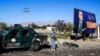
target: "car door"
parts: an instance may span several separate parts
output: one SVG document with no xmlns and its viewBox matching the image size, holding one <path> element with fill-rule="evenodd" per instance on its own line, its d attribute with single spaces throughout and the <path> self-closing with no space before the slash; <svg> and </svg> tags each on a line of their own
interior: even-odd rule
<svg viewBox="0 0 100 56">
<path fill-rule="evenodd" d="M 14 29 L 10 31 L 6 37 L 7 47 L 19 47 L 20 46 L 20 42 L 21 38 L 20 40 L 19 30 L 18 29 Z"/>
<path fill-rule="evenodd" d="M 30 47 L 34 38 L 35 40 L 34 35 L 34 34 L 33 30 L 29 29 L 28 30 L 27 40 L 29 45 Z"/>
<path fill-rule="evenodd" d="M 29 33 L 28 29 L 23 29 L 21 32 L 21 44 L 23 47 L 27 47 L 29 45 L 28 42 Z"/>
</svg>

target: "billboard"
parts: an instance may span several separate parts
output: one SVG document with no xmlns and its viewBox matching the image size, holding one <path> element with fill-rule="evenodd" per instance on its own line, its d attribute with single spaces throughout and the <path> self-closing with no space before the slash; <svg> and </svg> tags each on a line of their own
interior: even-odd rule
<svg viewBox="0 0 100 56">
<path fill-rule="evenodd" d="M 74 33 L 80 33 L 84 31 L 86 33 L 95 33 L 96 23 L 96 18 L 94 13 L 92 13 L 78 9 L 74 9 Z"/>
</svg>

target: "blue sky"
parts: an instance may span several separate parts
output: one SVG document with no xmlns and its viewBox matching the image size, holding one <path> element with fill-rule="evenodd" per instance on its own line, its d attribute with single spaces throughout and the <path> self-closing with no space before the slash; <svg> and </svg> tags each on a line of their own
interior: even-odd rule
<svg viewBox="0 0 100 56">
<path fill-rule="evenodd" d="M 64 20 L 66 21 L 64 22 L 73 22 L 74 14 L 73 15 L 74 11 L 74 8 L 76 8 L 84 10 L 90 12 L 95 13 L 97 22 L 97 24 L 100 24 L 100 0 L 0 0 L 0 22 L 7 22 L 5 23 L 10 24 L 21 23 L 26 22 L 30 23 L 31 22 L 36 22 L 34 23 L 42 25 L 45 24 L 52 24 L 59 19 Z M 24 8 L 29 8 L 30 12 L 28 13 L 23 12 Z"/>
</svg>

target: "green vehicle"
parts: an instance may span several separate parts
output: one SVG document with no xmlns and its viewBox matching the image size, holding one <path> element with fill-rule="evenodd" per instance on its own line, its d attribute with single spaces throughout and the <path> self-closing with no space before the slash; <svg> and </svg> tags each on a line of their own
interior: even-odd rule
<svg viewBox="0 0 100 56">
<path fill-rule="evenodd" d="M 0 49 L 14 48 L 25 48 L 30 47 L 31 50 L 35 51 L 39 50 L 40 46 L 43 45 L 47 44 L 47 35 L 40 34 L 35 32 L 32 28 L 28 27 L 9 27 L 11 28 L 7 28 L 1 31 L 0 32 Z"/>
</svg>

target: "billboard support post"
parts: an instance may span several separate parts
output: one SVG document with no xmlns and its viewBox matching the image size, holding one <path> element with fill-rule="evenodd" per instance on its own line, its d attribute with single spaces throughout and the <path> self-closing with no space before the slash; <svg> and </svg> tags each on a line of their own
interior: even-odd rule
<svg viewBox="0 0 100 56">
<path fill-rule="evenodd" d="M 98 33 L 97 38 L 98 39 L 100 39 L 100 35 L 99 32 L 100 34 L 100 29 L 98 25 L 97 30 L 98 28 L 97 32 L 98 30 L 97 35 Z"/>
</svg>

